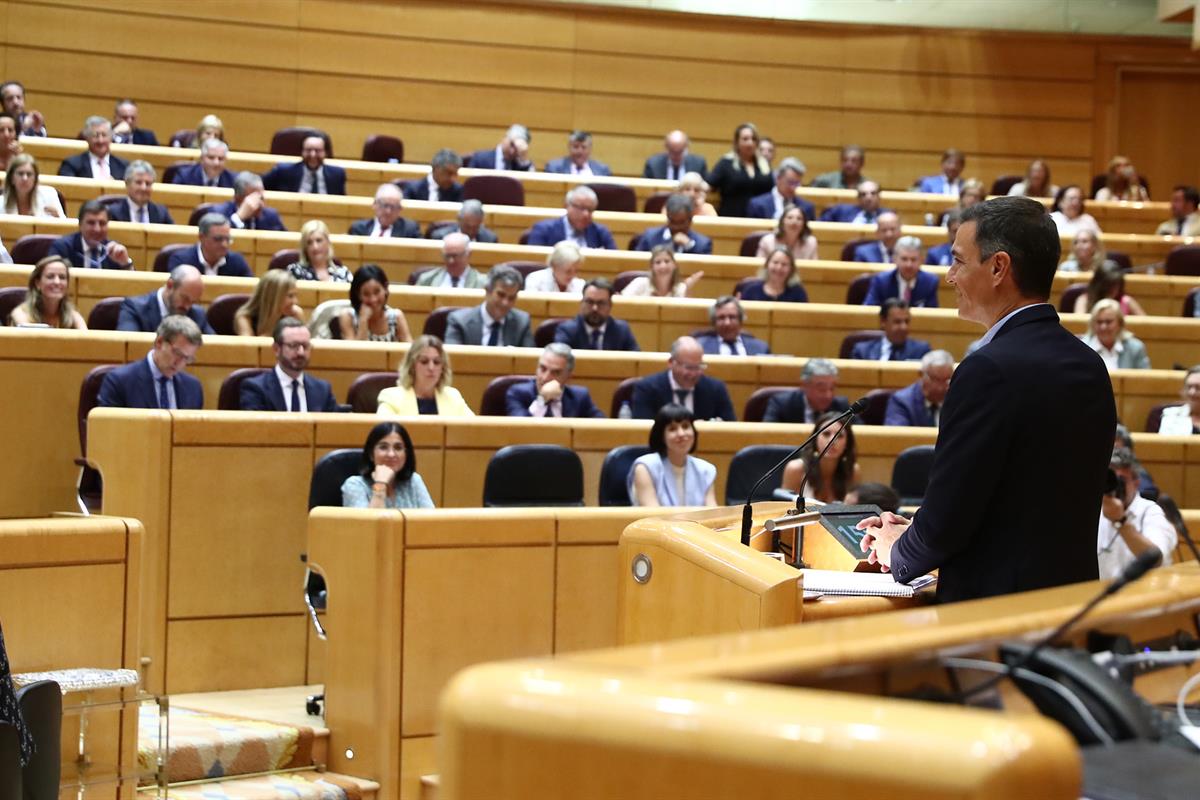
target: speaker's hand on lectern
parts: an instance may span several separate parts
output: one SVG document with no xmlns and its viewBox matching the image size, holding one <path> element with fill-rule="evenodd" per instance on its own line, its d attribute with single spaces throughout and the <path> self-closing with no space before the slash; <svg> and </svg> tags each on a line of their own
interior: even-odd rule
<svg viewBox="0 0 1200 800">
<path fill-rule="evenodd" d="M 870 517 L 860 521 L 856 527 L 866 533 L 860 543 L 862 551 L 869 554 L 868 563 L 879 564 L 884 572 L 890 571 L 891 551 L 893 546 L 911 523 L 904 517 L 891 512 L 884 512 L 881 516 Z"/>
</svg>

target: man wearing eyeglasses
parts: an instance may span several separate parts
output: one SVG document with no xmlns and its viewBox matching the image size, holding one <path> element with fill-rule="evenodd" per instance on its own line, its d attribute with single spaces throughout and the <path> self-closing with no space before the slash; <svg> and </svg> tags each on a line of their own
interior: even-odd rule
<svg viewBox="0 0 1200 800">
<path fill-rule="evenodd" d="M 555 341 L 577 349 L 620 351 L 639 351 L 640 347 L 627 322 L 612 317 L 613 286 L 606 278 L 596 278 L 585 284 L 579 313 L 575 318 L 563 321 L 555 331 Z"/>
<path fill-rule="evenodd" d="M 186 373 L 186 368 L 195 361 L 196 353 L 202 344 L 202 334 L 195 322 L 186 316 L 168 315 L 158 326 L 153 347 L 145 358 L 115 369 L 104 376 L 97 403 L 103 407 L 142 408 L 170 410 L 177 409 L 201 409 L 203 405 L 203 390 L 200 381 Z"/>
<path fill-rule="evenodd" d="M 567 192 L 565 199 L 566 214 L 562 218 L 540 221 L 531 228 L 528 240 L 528 245 L 552 246 L 563 240 L 571 240 L 581 248 L 604 249 L 616 250 L 616 244 L 608 228 L 593 221 L 593 216 L 598 206 L 597 194 L 588 186 L 578 186 Z"/>
<path fill-rule="evenodd" d="M 421 238 L 420 226 L 414 221 L 406 219 L 400 215 L 403 209 L 401 189 L 392 183 L 386 183 L 379 186 L 375 194 L 373 206 L 375 218 L 357 220 L 352 223 L 348 231 L 349 235 L 366 236 L 377 238 Z"/>
<path fill-rule="evenodd" d="M 230 249 L 233 240 L 229 221 L 224 215 L 217 213 L 208 213 L 201 218 L 198 225 L 198 245 L 194 248 L 183 248 L 172 253 L 168 262 L 168 271 L 182 265 L 191 265 L 197 267 L 203 275 L 217 275 L 231 277 L 253 277 L 253 273 L 244 257 Z"/>
<path fill-rule="evenodd" d="M 662 406 L 672 403 L 683 405 L 689 409 L 697 419 L 737 421 L 727 389 L 723 382 L 705 375 L 704 351 L 698 341 L 689 335 L 676 339 L 671 347 L 667 370 L 647 376 L 635 383 L 632 400 L 632 409 L 634 418 L 653 419 Z"/>
<path fill-rule="evenodd" d="M 312 352 L 311 334 L 303 322 L 293 317 L 283 317 L 277 322 L 273 332 L 273 349 L 277 362 L 275 367 L 243 382 L 240 389 L 239 405 L 242 410 L 251 411 L 309 412 L 337 412 L 337 407 L 330 384 L 324 380 L 305 374 Z"/>
</svg>

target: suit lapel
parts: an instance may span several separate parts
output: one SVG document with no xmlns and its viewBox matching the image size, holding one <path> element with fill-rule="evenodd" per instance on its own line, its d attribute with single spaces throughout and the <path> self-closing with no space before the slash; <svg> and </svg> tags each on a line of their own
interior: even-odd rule
<svg viewBox="0 0 1200 800">
<path fill-rule="evenodd" d="M 267 374 L 267 384 L 273 396 L 277 409 L 283 411 L 287 411 L 291 409 L 284 395 L 282 387 L 277 374 L 272 367 Z"/>
</svg>

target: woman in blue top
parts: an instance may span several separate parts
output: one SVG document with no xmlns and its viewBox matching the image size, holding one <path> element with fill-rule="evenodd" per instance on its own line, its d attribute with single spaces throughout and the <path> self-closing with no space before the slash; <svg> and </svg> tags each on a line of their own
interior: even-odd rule
<svg viewBox="0 0 1200 800">
<path fill-rule="evenodd" d="M 415 473 L 415 456 L 411 439 L 403 426 L 394 422 L 382 422 L 371 430 L 363 447 L 363 468 L 361 474 L 351 476 L 342 484 L 343 506 L 361 508 L 434 508 L 432 499 L 419 474 Z"/>
<path fill-rule="evenodd" d="M 750 283 L 740 293 L 740 300 L 791 302 L 808 302 L 807 292 L 801 283 L 791 251 L 785 246 L 779 246 L 769 253 L 758 275 L 759 280 Z"/>
<path fill-rule="evenodd" d="M 713 464 L 690 455 L 698 445 L 698 435 L 694 427 L 692 412 L 683 405 L 667 404 L 657 412 L 649 437 L 649 446 L 655 451 L 636 460 L 627 479 L 627 487 L 632 504 L 636 506 L 716 506 L 714 487 L 716 470 Z"/>
</svg>

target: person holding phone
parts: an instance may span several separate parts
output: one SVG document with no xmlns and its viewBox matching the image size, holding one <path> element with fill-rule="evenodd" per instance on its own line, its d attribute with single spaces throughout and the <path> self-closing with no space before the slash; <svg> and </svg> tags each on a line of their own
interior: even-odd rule
<svg viewBox="0 0 1200 800">
<path fill-rule="evenodd" d="M 1110 462 L 1108 494 L 1103 495 L 1097 540 L 1097 557 L 1100 578 L 1106 581 L 1120 576 L 1128 565 L 1149 548 L 1156 548 L 1162 553 L 1162 565 L 1169 565 L 1178 542 L 1176 528 L 1167 520 L 1161 506 L 1141 496 L 1139 492 L 1140 479 L 1137 472 L 1137 462 L 1131 450 L 1118 446 L 1113 451 Z"/>
</svg>

